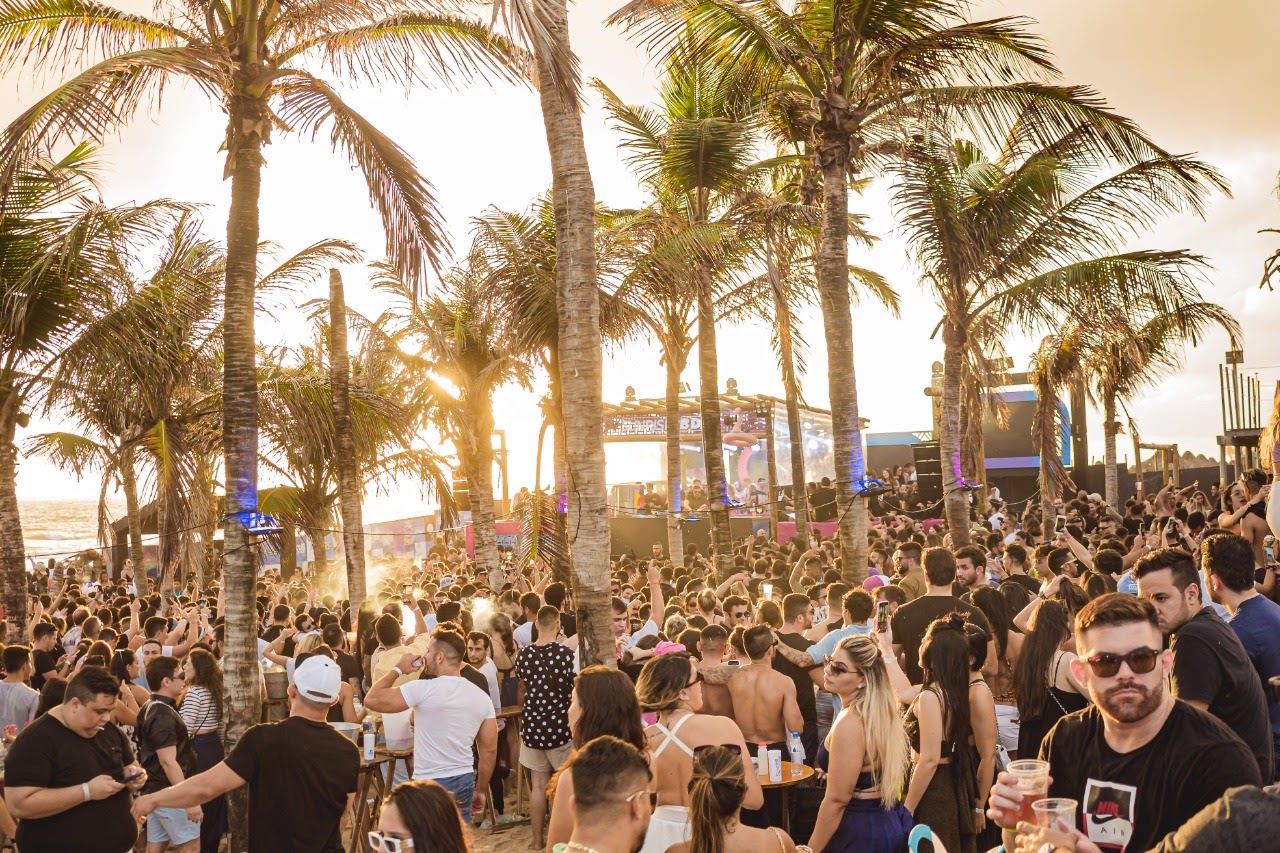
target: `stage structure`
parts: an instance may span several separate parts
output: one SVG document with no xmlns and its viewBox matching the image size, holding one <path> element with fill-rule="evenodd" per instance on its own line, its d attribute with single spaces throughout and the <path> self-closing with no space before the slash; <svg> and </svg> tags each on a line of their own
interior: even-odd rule
<svg viewBox="0 0 1280 853">
<path fill-rule="evenodd" d="M 737 502 L 730 516 L 768 519 L 775 535 L 779 521 L 788 516 L 783 503 L 789 503 L 793 488 L 790 455 L 793 438 L 789 430 L 785 400 L 769 395 L 740 395 L 735 379 L 727 379 L 725 393 L 720 396 L 721 426 L 730 499 Z M 654 515 L 640 509 L 639 488 L 655 489 L 672 502 L 666 475 L 666 398 L 636 398 L 630 387 L 623 403 L 605 404 L 603 425 L 611 514 L 616 517 Z M 805 482 L 818 482 L 824 477 L 835 479 L 833 434 L 830 411 L 808 406 L 801 406 L 801 434 L 796 440 L 803 443 Z M 706 484 L 699 396 L 683 395 L 679 399 L 682 494 L 677 509 L 684 513 L 688 508 L 686 492 L 695 481 Z"/>
</svg>

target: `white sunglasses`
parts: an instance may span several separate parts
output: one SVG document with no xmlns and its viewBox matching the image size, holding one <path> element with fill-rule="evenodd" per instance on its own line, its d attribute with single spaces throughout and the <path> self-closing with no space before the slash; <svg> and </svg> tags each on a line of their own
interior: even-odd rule
<svg viewBox="0 0 1280 853">
<path fill-rule="evenodd" d="M 369 831 L 367 837 L 369 848 L 377 853 L 397 853 L 414 848 L 414 841 L 410 839 L 402 839 L 389 837 L 379 832 Z"/>
</svg>

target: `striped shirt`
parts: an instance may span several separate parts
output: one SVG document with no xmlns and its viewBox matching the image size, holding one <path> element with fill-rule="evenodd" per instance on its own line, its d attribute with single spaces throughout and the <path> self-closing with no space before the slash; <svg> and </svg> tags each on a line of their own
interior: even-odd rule
<svg viewBox="0 0 1280 853">
<path fill-rule="evenodd" d="M 199 732 L 220 728 L 221 723 L 220 714 L 210 691 L 204 686 L 195 685 L 188 689 L 179 710 L 182 718 L 189 732 L 193 735 Z"/>
</svg>

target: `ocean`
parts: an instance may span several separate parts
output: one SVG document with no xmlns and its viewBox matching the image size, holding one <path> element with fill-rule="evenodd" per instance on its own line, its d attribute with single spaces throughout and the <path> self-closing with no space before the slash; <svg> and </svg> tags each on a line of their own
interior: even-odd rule
<svg viewBox="0 0 1280 853">
<path fill-rule="evenodd" d="M 100 545 L 97 540 L 97 501 L 62 500 L 58 501 L 19 501 L 25 551 L 27 557 L 37 559 L 53 557 L 63 559 L 85 549 L 98 549 Z M 108 502 L 108 515 L 113 520 L 124 516 L 124 505 Z"/>
</svg>

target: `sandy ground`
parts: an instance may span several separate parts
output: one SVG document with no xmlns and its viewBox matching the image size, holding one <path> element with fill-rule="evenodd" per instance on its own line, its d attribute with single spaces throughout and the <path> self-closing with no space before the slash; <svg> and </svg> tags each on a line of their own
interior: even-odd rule
<svg viewBox="0 0 1280 853">
<path fill-rule="evenodd" d="M 492 830 L 472 830 L 472 853 L 528 853 L 531 849 L 531 827 L 526 823 L 508 829 Z"/>
</svg>

